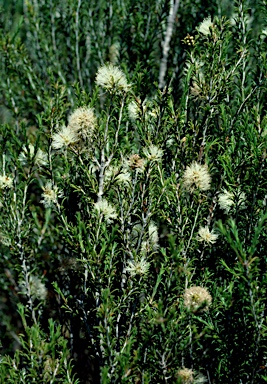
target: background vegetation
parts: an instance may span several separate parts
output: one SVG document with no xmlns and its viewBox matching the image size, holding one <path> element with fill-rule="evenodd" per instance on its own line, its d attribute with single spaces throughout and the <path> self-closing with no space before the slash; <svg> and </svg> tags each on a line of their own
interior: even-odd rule
<svg viewBox="0 0 267 384">
<path fill-rule="evenodd" d="M 0 30 L 1 75 L 0 80 L 0 206 L 0 339 L 1 343 L 0 380 L 4 383 L 261 383 L 267 382 L 266 363 L 267 355 L 266 300 L 267 278 L 266 193 L 267 95 L 266 30 L 267 10 L 265 1 L 204 1 L 70 0 L 1 1 Z"/>
</svg>

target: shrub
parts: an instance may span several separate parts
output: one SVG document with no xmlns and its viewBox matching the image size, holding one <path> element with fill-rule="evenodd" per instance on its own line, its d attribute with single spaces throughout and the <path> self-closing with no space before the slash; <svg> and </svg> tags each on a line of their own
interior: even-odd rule
<svg viewBox="0 0 267 384">
<path fill-rule="evenodd" d="M 66 0 L 62 2 L 37 0 L 1 2 L 1 94 L 0 243 L 1 331 L 2 355 L 0 363 L 0 376 L 3 382 L 80 383 L 255 383 L 267 381 L 265 370 L 266 346 L 265 304 L 266 300 L 266 111 L 266 4 L 246 1 L 212 2 L 207 8 L 202 1 L 148 2 Z"/>
</svg>

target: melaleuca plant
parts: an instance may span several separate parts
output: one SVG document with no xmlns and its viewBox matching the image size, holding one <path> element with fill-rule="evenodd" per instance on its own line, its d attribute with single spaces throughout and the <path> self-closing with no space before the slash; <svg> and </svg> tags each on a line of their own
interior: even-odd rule
<svg viewBox="0 0 267 384">
<path fill-rule="evenodd" d="M 86 2 L 69 0 L 60 3 L 40 1 L 5 4 L 5 12 L 16 15 L 14 24 L 1 18 L 1 111 L 0 216 L 1 268 L 1 341 L 3 348 L 0 366 L 2 380 L 14 382 L 151 383 L 257 383 L 265 380 L 266 346 L 265 304 L 266 290 L 265 256 L 266 244 L 266 54 L 266 3 L 256 5 L 248 1 L 212 2 L 208 8 L 202 1 L 147 2 Z"/>
</svg>

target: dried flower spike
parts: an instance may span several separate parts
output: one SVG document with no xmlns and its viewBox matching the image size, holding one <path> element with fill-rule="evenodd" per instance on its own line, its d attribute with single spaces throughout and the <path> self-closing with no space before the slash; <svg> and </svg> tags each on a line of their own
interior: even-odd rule
<svg viewBox="0 0 267 384">
<path fill-rule="evenodd" d="M 138 154 L 134 154 L 130 156 L 127 162 L 127 165 L 132 169 L 136 169 L 143 170 L 144 168 L 145 163 L 144 159 L 142 159 Z"/>
</svg>

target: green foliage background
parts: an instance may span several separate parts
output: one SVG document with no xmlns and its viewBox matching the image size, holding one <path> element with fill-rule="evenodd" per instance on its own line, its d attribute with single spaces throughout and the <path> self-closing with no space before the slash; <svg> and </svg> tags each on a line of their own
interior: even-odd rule
<svg viewBox="0 0 267 384">
<path fill-rule="evenodd" d="M 206 378 L 206 383 L 262 383 L 267 381 L 266 318 L 266 240 L 266 142 L 267 138 L 266 91 L 266 19 L 266 1 L 194 1 L 180 0 L 171 30 L 164 84 L 158 87 L 168 31 L 170 11 L 176 2 L 162 0 L 140 1 L 25 0 L 21 1 L 1 1 L 0 32 L 1 71 L 0 82 L 0 174 L 13 176 L 12 188 L 0 188 L 0 339 L 2 348 L 0 364 L 1 383 L 201 383 Z M 93 107 L 98 126 L 93 139 L 83 151 L 67 149 L 59 151 L 52 148 L 53 134 L 66 124 L 70 115 L 77 107 Z M 109 62 L 120 67 L 131 84 L 131 91 L 125 94 L 109 93 L 97 86 L 95 80 L 98 68 Z M 193 161 L 207 165 L 212 179 L 210 190 L 189 192 L 184 187 L 184 172 Z M 149 241 L 149 225 L 154 223 L 159 231 L 158 248 L 146 252 L 149 273 L 133 276 L 125 269 L 129 260 L 140 259 L 142 241 Z M 152 144 L 163 151 L 162 159 L 147 159 L 142 173 L 130 168 L 131 183 L 126 185 L 118 181 L 124 165 L 133 154 L 146 158 L 146 151 Z M 212 304 L 207 311 L 189 311 L 184 304 L 184 292 L 191 286 L 204 286 L 212 296 Z M 48 180 L 57 186 L 63 195 L 54 206 L 45 208 L 42 202 L 43 189 Z M 30 157 L 26 167 L 18 156 L 33 144 L 35 156 L 39 147 L 47 156 L 47 165 L 38 168 Z M 96 211 L 95 204 L 101 194 L 116 209 L 117 218 L 110 223 Z M 200 243 L 198 236 L 199 227 L 208 225 L 220 235 L 214 244 Z M 39 299 L 30 288 L 30 276 L 39 276 L 47 290 L 46 300 Z M 228 213 L 219 206 L 219 195 L 225 189 L 235 194 L 235 203 Z M 199 24 L 210 15 L 213 24 L 207 35 L 198 31 Z M 140 106 L 138 118 L 132 119 L 127 106 L 133 101 Z M 195 378 L 186 380 L 177 373 L 184 367 L 192 369 Z M 241 193 L 246 194 L 245 207 L 240 202 Z M 195 43 L 189 45 L 189 35 Z"/>
</svg>

